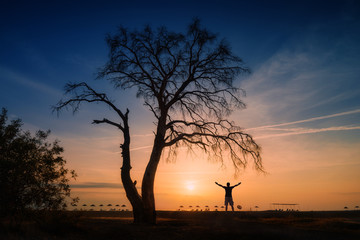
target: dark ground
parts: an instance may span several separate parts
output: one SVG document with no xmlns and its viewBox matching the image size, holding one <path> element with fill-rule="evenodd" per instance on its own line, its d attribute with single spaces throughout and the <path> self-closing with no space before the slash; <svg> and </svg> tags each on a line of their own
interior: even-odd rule
<svg viewBox="0 0 360 240">
<path fill-rule="evenodd" d="M 324 239 L 329 240 L 338 239 L 351 240 L 360 239 L 360 211 L 309 212 L 233 212 L 182 212 L 162 211 L 158 212 L 158 225 L 132 225 L 131 212 L 109 212 L 85 211 L 83 212 L 68 212 L 51 216 L 42 217 L 36 221 L 24 220 L 20 223 L 16 224 L 8 219 L 2 219 L 0 227 L 0 239 L 98 239 L 102 240 L 109 239 L 126 239 L 130 240 L 143 239 L 165 240 L 178 239 L 190 240 L 195 239 L 217 240 L 232 239 L 264 239 L 268 240 L 295 239 Z"/>
</svg>

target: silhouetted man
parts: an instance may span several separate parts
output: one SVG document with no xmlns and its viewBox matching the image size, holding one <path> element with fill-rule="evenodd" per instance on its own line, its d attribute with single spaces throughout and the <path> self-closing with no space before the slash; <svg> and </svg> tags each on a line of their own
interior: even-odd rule
<svg viewBox="0 0 360 240">
<path fill-rule="evenodd" d="M 227 212 L 228 206 L 229 203 L 232 209 L 233 212 L 234 210 L 233 204 L 234 206 L 234 204 L 232 196 L 232 189 L 237 186 L 241 184 L 241 182 L 240 182 L 237 184 L 233 186 L 230 186 L 230 184 L 228 181 L 227 186 L 225 186 L 221 185 L 216 182 L 214 183 L 221 187 L 225 189 L 225 208 Z"/>
</svg>

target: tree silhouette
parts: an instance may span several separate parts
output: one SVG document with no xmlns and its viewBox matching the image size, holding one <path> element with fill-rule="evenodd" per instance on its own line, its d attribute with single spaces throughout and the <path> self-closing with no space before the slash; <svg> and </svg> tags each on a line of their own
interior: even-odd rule
<svg viewBox="0 0 360 240">
<path fill-rule="evenodd" d="M 8 122 L 7 110 L 3 107 L 0 116 L 0 218 L 2 215 L 23 216 L 23 211 L 34 210 L 58 210 L 66 208 L 66 203 L 70 195 L 69 178 L 75 178 L 76 174 L 73 170 L 66 169 L 66 160 L 61 156 L 64 150 L 56 139 L 54 142 L 47 142 L 51 131 L 37 131 L 34 136 L 28 131 L 21 130 L 22 123 L 20 119 L 16 119 Z M 74 198 L 72 203 L 74 204 L 78 199 Z"/>
<path fill-rule="evenodd" d="M 235 172 L 247 165 L 249 159 L 253 160 L 257 169 L 262 170 L 262 164 L 259 147 L 250 135 L 244 132 L 233 122 L 229 121 L 226 117 L 235 110 L 244 108 L 245 104 L 241 100 L 244 91 L 234 86 L 233 81 L 239 74 L 248 73 L 249 69 L 244 65 L 243 61 L 232 53 L 230 48 L 224 40 L 219 41 L 216 35 L 201 26 L 199 20 L 195 19 L 189 26 L 186 33 L 169 32 L 164 26 L 155 30 L 148 26 L 141 31 L 130 31 L 121 26 L 115 35 L 107 35 L 107 42 L 110 49 L 109 60 L 98 75 L 98 79 L 108 79 L 116 89 L 124 90 L 132 88 L 137 88 L 137 97 L 142 98 L 146 107 L 153 113 L 156 125 L 152 150 L 143 177 L 140 195 L 130 175 L 131 166 L 130 151 L 129 109 L 121 110 L 108 95 L 97 91 L 84 82 L 78 83 L 68 83 L 65 87 L 65 92 L 69 97 L 59 101 L 53 110 L 59 113 L 62 109 L 70 107 L 74 113 L 78 111 L 82 103 L 102 103 L 106 105 L 117 114 L 119 120 L 110 120 L 106 118 L 93 120 L 93 124 L 109 124 L 119 129 L 123 136 L 121 147 L 123 161 L 121 171 L 121 178 L 127 196 L 133 208 L 134 222 L 156 223 L 156 217 L 154 194 L 154 181 L 158 164 L 163 153 L 166 148 L 168 158 L 175 158 L 179 146 L 184 146 L 190 149 L 198 148 L 204 151 L 211 158 L 223 163 L 224 159 L 230 159 L 235 167 Z"/>
</svg>

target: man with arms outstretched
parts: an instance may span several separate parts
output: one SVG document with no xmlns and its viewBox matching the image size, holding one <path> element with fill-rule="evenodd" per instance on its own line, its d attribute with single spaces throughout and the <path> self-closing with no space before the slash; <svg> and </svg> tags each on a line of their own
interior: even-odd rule
<svg viewBox="0 0 360 240">
<path fill-rule="evenodd" d="M 233 186 L 230 186 L 230 184 L 228 181 L 227 186 L 224 186 L 216 182 L 214 183 L 221 187 L 225 189 L 225 208 L 227 212 L 228 206 L 229 203 L 232 209 L 233 212 L 234 210 L 234 205 L 233 207 L 234 203 L 232 197 L 232 189 L 237 186 L 241 184 L 241 182 L 240 182 L 237 184 Z"/>
</svg>

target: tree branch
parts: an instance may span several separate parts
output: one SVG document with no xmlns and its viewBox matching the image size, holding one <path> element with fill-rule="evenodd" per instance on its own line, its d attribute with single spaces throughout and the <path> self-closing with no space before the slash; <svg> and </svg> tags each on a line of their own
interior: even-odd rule
<svg viewBox="0 0 360 240">
<path fill-rule="evenodd" d="M 96 124 L 106 123 L 114 126 L 118 128 L 122 131 L 124 131 L 124 129 L 122 125 L 109 120 L 105 118 L 102 119 L 104 120 L 93 120 L 93 122 L 91 123 Z"/>
<path fill-rule="evenodd" d="M 58 113 L 63 109 L 69 106 L 71 107 L 74 113 L 78 111 L 80 107 L 81 103 L 85 102 L 92 103 L 104 103 L 107 105 L 117 113 L 124 122 L 127 118 L 123 112 L 114 105 L 112 101 L 108 98 L 106 94 L 97 92 L 86 83 L 82 82 L 80 83 L 70 83 L 66 84 L 65 89 L 65 94 L 71 94 L 72 96 L 69 100 L 63 101 L 65 100 L 60 100 L 56 105 L 51 108 Z"/>
</svg>

